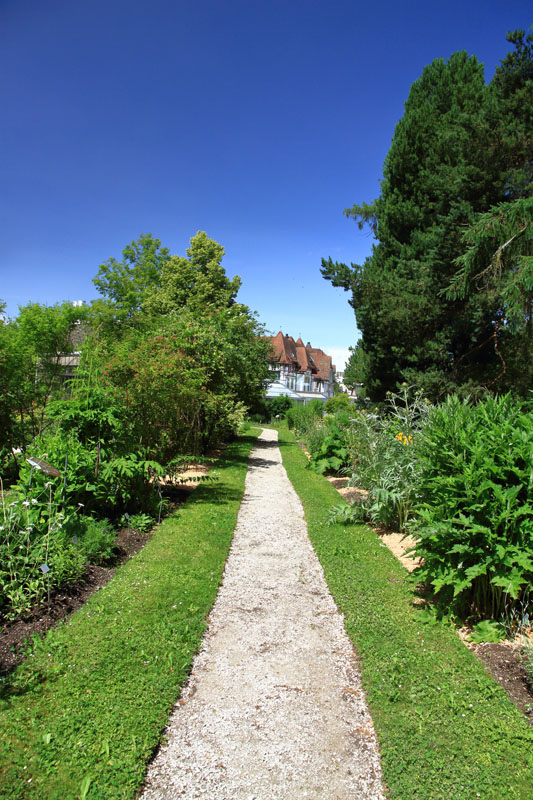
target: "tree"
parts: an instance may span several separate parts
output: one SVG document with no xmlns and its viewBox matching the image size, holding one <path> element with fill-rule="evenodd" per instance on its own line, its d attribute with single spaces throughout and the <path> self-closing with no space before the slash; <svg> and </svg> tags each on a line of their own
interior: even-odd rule
<svg viewBox="0 0 533 800">
<path fill-rule="evenodd" d="M 522 29 L 507 33 L 507 41 L 514 45 L 514 49 L 508 53 L 496 71 L 490 86 L 490 93 L 492 101 L 491 124 L 496 134 L 492 156 L 499 164 L 506 191 L 506 200 L 531 196 L 533 177 L 533 138 L 531 134 L 533 127 L 533 31 L 526 35 Z"/>
<path fill-rule="evenodd" d="M 188 257 L 172 256 L 163 265 L 159 282 L 153 282 L 147 293 L 144 305 L 145 310 L 152 314 L 168 314 L 185 306 L 205 312 L 208 308 L 224 308 L 233 305 L 242 280 L 237 276 L 230 280 L 221 264 L 225 252 L 222 246 L 208 237 L 205 232 L 200 231 L 190 240 L 190 246 L 186 252 Z"/>
<path fill-rule="evenodd" d="M 95 281 L 106 294 L 106 301 L 92 307 L 94 340 L 87 352 L 87 358 L 97 350 L 105 391 L 111 391 L 118 407 L 123 408 L 131 428 L 131 438 L 154 458 L 166 460 L 177 453 L 198 452 L 232 432 L 246 407 L 254 406 L 262 397 L 268 372 L 266 353 L 268 346 L 261 336 L 264 332 L 248 308 L 235 300 L 241 282 L 239 277 L 228 278 L 222 265 L 224 248 L 200 230 L 192 239 L 184 257 L 171 254 L 158 240 L 143 236 L 125 250 L 123 263 L 111 259 L 102 267 Z"/>
<path fill-rule="evenodd" d="M 30 303 L 20 309 L 18 317 L 5 323 L 0 323 L 0 364 L 3 385 L 1 411 L 3 422 L 0 447 L 25 446 L 44 428 L 46 407 L 51 397 L 62 391 L 64 383 L 64 368 L 60 357 L 73 351 L 71 333 L 76 325 L 87 313 L 84 307 L 73 307 L 71 303 L 63 303 L 48 307 L 37 303 Z"/>
<path fill-rule="evenodd" d="M 99 292 L 112 303 L 115 311 L 121 312 L 128 317 L 141 310 L 148 289 L 160 284 L 162 269 L 170 258 L 170 251 L 166 248 L 161 246 L 161 241 L 150 234 L 141 234 L 138 240 L 132 242 L 123 249 L 122 253 L 123 257 L 121 261 L 111 258 L 100 265 L 97 275 L 93 281 Z"/>
<path fill-rule="evenodd" d="M 119 407 L 123 408 L 132 433 L 132 441 L 143 447 L 150 457 L 163 462 L 180 453 L 198 453 L 232 433 L 246 406 L 251 406 L 262 396 L 268 371 L 266 356 L 267 341 L 260 336 L 262 329 L 244 306 L 236 304 L 230 308 L 217 310 L 202 316 L 185 307 L 181 313 L 158 317 L 158 326 L 147 332 L 133 329 L 111 348 L 105 342 L 102 354 L 102 385 L 111 391 Z"/>
<path fill-rule="evenodd" d="M 358 384 L 366 385 L 368 376 L 368 370 L 367 357 L 360 341 L 354 347 L 350 348 L 350 355 L 346 364 L 343 381 L 346 387 L 350 390 L 354 390 Z"/>
<path fill-rule="evenodd" d="M 411 87 L 403 118 L 398 123 L 384 167 L 381 195 L 373 203 L 356 205 L 344 212 L 360 226 L 369 225 L 377 240 L 370 257 L 361 265 L 337 264 L 330 259 L 322 261 L 322 276 L 352 293 L 351 301 L 362 336 L 360 353 L 365 363 L 366 387 L 372 400 L 382 400 L 388 390 L 395 390 L 404 380 L 421 388 L 434 400 L 460 387 L 465 391 L 478 391 L 499 375 L 500 361 L 497 352 L 481 345 L 493 334 L 495 307 L 489 294 L 474 293 L 461 297 L 446 292 L 457 270 L 456 260 L 463 250 L 462 232 L 477 216 L 505 199 L 510 189 L 510 156 L 498 157 L 509 106 L 497 105 L 504 90 L 486 87 L 481 64 L 462 52 L 453 54 L 447 62 L 440 58 L 425 68 L 420 78 Z M 523 166 L 525 157 L 517 155 L 517 133 L 508 149 Z"/>
<path fill-rule="evenodd" d="M 447 297 L 464 299 L 480 294 L 488 297 L 494 312 L 493 330 L 488 340 L 482 343 L 483 347 L 492 346 L 501 363 L 501 371 L 494 380 L 500 390 L 513 388 L 525 396 L 530 391 L 533 377 L 533 198 L 519 198 L 511 202 L 502 203 L 479 215 L 463 234 L 466 251 L 455 261 L 459 268 L 447 292 Z"/>
</svg>

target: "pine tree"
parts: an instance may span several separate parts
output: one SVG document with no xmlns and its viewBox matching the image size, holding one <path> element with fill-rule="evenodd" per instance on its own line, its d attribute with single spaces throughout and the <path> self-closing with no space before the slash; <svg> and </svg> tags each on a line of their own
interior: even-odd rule
<svg viewBox="0 0 533 800">
<path fill-rule="evenodd" d="M 381 196 L 372 204 L 356 205 L 344 212 L 360 226 L 369 224 L 377 240 L 371 256 L 361 265 L 346 265 L 323 259 L 321 273 L 335 285 L 350 289 L 366 360 L 368 394 L 377 401 L 404 381 L 415 384 L 434 399 L 457 388 L 474 393 L 497 378 L 501 365 L 497 349 L 483 344 L 490 341 L 495 325 L 493 296 L 484 291 L 461 296 L 447 291 L 457 271 L 456 259 L 464 252 L 463 235 L 466 227 L 480 214 L 508 198 L 511 183 L 523 187 L 528 163 L 523 151 L 524 123 L 516 119 L 511 134 L 505 135 L 506 118 L 516 109 L 517 95 L 525 81 L 515 81 L 509 63 L 491 88 L 485 85 L 482 65 L 463 51 L 452 55 L 447 62 L 440 58 L 425 68 L 420 78 L 412 86 L 385 162 Z M 521 70 L 527 61 L 522 52 Z M 513 173 L 513 162 L 522 171 Z M 506 148 L 500 147 L 506 135 Z"/>
</svg>

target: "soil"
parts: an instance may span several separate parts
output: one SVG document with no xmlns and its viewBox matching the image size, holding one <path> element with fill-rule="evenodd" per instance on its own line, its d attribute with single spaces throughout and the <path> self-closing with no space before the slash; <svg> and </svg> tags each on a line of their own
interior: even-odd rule
<svg viewBox="0 0 533 800">
<path fill-rule="evenodd" d="M 499 685 L 504 689 L 511 700 L 533 725 L 533 685 L 527 673 L 520 655 L 520 647 L 511 642 L 487 643 L 475 645 L 465 640 L 465 643 L 485 665 Z"/>
</svg>

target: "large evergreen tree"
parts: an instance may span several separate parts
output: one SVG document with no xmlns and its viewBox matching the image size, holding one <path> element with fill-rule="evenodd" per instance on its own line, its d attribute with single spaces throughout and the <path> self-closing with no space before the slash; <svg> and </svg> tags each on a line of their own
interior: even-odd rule
<svg viewBox="0 0 533 800">
<path fill-rule="evenodd" d="M 352 292 L 351 301 L 361 330 L 369 396 L 378 400 L 404 380 L 417 385 L 434 399 L 458 387 L 474 392 L 497 377 L 501 364 L 496 348 L 483 344 L 491 341 L 495 323 L 493 298 L 486 292 L 474 292 L 461 296 L 447 291 L 457 271 L 456 259 L 464 250 L 462 236 L 466 226 L 497 203 L 508 199 L 511 184 L 525 186 L 524 122 L 517 118 L 509 135 L 505 120 L 516 106 L 517 93 L 523 90 L 524 79 L 514 80 L 513 64 L 509 65 L 504 79 L 498 72 L 499 87 L 486 87 L 482 67 L 475 58 L 459 51 L 447 61 L 438 59 L 426 67 L 410 91 L 403 118 L 399 121 L 385 163 L 381 195 L 373 204 L 356 205 L 344 212 L 360 225 L 370 224 L 377 241 L 370 256 L 362 266 L 339 264 L 329 259 L 322 262 L 322 276 Z M 524 74 L 524 53 L 519 66 Z"/>
</svg>

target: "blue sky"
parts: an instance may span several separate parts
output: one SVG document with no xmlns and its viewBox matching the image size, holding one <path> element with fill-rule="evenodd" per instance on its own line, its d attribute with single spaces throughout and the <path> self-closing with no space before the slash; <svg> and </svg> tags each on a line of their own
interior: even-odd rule
<svg viewBox="0 0 533 800">
<path fill-rule="evenodd" d="M 90 0 L 0 0 L 0 51 L 2 124 L 0 128 L 0 298 L 7 302 L 10 317 L 29 300 L 44 303 L 97 297 L 92 281 L 100 264 L 142 233 L 151 232 L 175 253 L 183 254 L 192 235 L 203 229 L 226 248 L 225 267 L 229 275 L 239 274 L 244 282 L 238 299 L 252 307 L 270 331 L 283 330 L 333 354 L 338 362 L 358 337 L 347 295 L 323 280 L 319 272 L 321 257 L 360 262 L 369 254 L 372 240 L 341 214 L 346 206 L 373 199 L 378 193 L 383 162 L 410 86 L 428 62 L 464 48 L 485 64 L 487 81 L 508 50 L 506 30 L 532 25 L 531 5 L 523 0 L 424 0 L 377 0 L 373 3 L 338 0 Z"/>
</svg>

